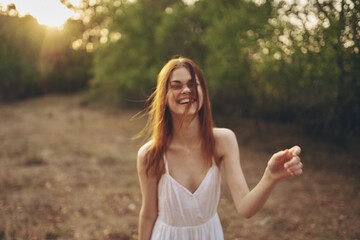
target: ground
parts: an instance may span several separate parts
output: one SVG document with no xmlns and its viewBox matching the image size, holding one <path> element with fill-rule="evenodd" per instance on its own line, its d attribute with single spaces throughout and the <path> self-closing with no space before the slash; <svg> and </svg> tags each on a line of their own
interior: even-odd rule
<svg viewBox="0 0 360 240">
<path fill-rule="evenodd" d="M 88 104 L 80 94 L 75 96 L 51 96 L 8 104 L 0 104 L 0 239 L 137 239 L 137 224 L 141 198 L 136 171 L 136 152 L 143 141 L 131 139 L 144 127 L 145 119 L 129 120 L 136 114 L 136 110 L 122 110 L 100 104 Z M 356 139 L 340 146 L 320 138 L 315 139 L 304 135 L 302 130 L 289 125 L 272 124 L 246 119 L 228 119 L 215 118 L 217 125 L 233 129 L 237 134 L 241 156 L 241 164 L 250 188 L 254 187 L 261 176 L 268 160 L 275 151 L 297 144 L 303 148 L 302 159 L 305 165 L 303 175 L 282 181 L 275 189 L 262 210 L 255 216 L 248 220 L 241 218 L 237 214 L 224 178 L 221 198 L 218 210 L 226 239 L 249 240 L 271 240 L 336 239 L 353 240 L 360 239 L 360 212 L 359 143 Z"/>
</svg>

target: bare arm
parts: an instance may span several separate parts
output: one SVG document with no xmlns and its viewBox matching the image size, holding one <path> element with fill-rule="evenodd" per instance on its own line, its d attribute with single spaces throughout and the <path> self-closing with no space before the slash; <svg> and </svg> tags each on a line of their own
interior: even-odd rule
<svg viewBox="0 0 360 240">
<path fill-rule="evenodd" d="M 142 196 L 142 203 L 139 216 L 139 240 L 150 240 L 153 228 L 153 227 L 158 215 L 157 200 L 157 179 L 154 177 L 149 177 L 145 175 L 144 158 L 145 154 L 150 144 L 146 144 L 139 150 L 137 160 L 137 165 L 138 175 L 140 183 L 140 187 Z"/>
<path fill-rule="evenodd" d="M 237 210 L 240 215 L 246 218 L 250 218 L 258 212 L 264 204 L 278 181 L 285 177 L 298 175 L 302 173 L 302 164 L 298 155 L 300 152 L 300 147 L 293 147 L 292 149 L 279 152 L 273 155 L 269 161 L 263 176 L 257 185 L 250 191 L 248 187 L 241 168 L 238 145 L 235 134 L 231 130 L 225 129 L 218 129 L 217 140 L 217 152 L 221 155 L 223 159 L 226 178 L 228 184 Z"/>
</svg>

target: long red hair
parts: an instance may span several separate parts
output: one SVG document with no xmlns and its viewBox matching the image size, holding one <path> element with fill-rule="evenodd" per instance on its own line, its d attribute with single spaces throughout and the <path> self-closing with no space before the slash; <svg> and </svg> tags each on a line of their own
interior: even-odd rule
<svg viewBox="0 0 360 240">
<path fill-rule="evenodd" d="M 214 127 L 209 97 L 206 82 L 203 74 L 201 70 L 192 60 L 182 57 L 172 59 L 166 63 L 158 75 L 157 80 L 157 85 L 156 89 L 149 98 L 148 101 L 151 102 L 147 111 L 149 116 L 145 129 L 149 131 L 151 135 L 151 145 L 145 155 L 144 167 L 146 168 L 146 174 L 154 176 L 158 178 L 165 172 L 165 168 L 163 160 L 162 160 L 172 134 L 172 128 L 171 115 L 167 105 L 168 87 L 168 83 L 173 70 L 184 66 L 192 76 L 194 80 L 194 74 L 199 81 L 203 94 L 203 105 L 198 111 L 201 135 L 203 140 L 202 145 L 202 149 L 205 158 L 206 164 L 211 165 L 215 149 L 215 140 L 213 132 L 213 127 Z M 220 159 L 215 159 L 214 157 L 216 165 L 220 166 Z M 191 93 L 193 94 L 197 94 L 196 90 Z"/>
</svg>

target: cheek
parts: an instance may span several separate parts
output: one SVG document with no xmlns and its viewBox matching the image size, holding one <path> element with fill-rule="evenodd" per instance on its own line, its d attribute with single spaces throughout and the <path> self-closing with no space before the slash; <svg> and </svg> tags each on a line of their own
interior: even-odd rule
<svg viewBox="0 0 360 240">
<path fill-rule="evenodd" d="M 166 99 L 167 105 L 173 105 L 176 100 L 176 98 L 175 94 L 171 91 L 169 91 L 167 95 L 167 101 Z"/>
</svg>

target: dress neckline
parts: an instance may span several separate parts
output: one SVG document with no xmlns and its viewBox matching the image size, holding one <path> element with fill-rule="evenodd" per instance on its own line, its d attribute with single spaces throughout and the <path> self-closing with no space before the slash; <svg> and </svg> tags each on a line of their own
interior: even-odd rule
<svg viewBox="0 0 360 240">
<path fill-rule="evenodd" d="M 206 174 L 198 186 L 193 193 L 192 191 L 191 191 L 183 185 L 178 182 L 174 177 L 173 178 L 169 172 L 168 165 L 168 163 L 165 154 L 164 155 L 164 159 L 166 172 L 165 173 L 172 181 L 186 192 L 191 195 L 196 195 L 196 194 L 202 186 L 210 174 L 211 170 L 217 165 L 213 164 L 212 165 L 209 169 L 208 169 Z"/>
</svg>

